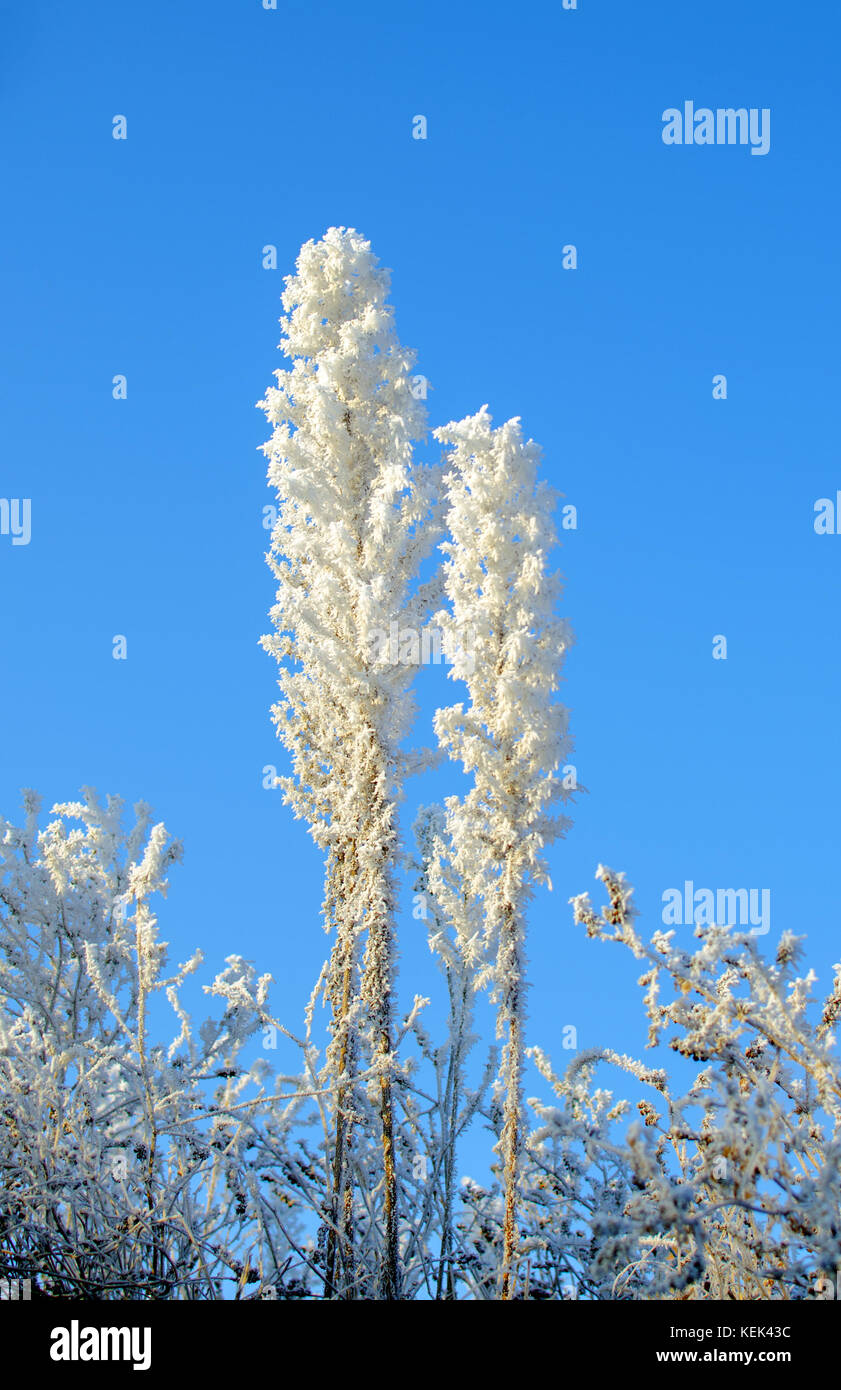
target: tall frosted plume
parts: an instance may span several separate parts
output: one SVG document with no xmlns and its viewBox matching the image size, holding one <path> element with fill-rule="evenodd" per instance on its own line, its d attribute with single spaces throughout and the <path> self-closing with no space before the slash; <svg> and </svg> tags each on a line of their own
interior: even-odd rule
<svg viewBox="0 0 841 1390">
<path fill-rule="evenodd" d="M 326 987 L 333 1018 L 329 1058 L 337 1085 L 336 1136 L 327 1274 L 330 1291 L 337 1297 L 353 1285 L 350 1168 L 356 1073 L 363 1048 L 377 1092 L 382 1146 L 384 1252 L 380 1293 L 388 1299 L 399 1296 L 392 1101 L 392 1020 L 395 965 L 394 886 L 399 840 L 395 803 L 405 762 L 400 746 L 413 721 L 412 668 L 375 651 L 371 635 L 391 625 L 420 629 L 428 618 L 430 592 L 417 582 L 420 563 L 437 540 L 436 507 L 438 473 L 413 464 L 413 444 L 426 433 L 425 409 L 409 388 L 413 355 L 399 344 L 388 299 L 389 276 L 357 231 L 331 227 L 322 240 L 306 243 L 284 291 L 281 348 L 291 360 L 261 404 L 274 431 L 265 449 L 279 504 L 269 560 L 278 581 L 272 634 L 262 640 L 279 662 L 280 699 L 272 711 L 279 735 L 292 757 L 292 775 L 281 779 L 286 799 L 327 854 L 324 920 L 335 936 Z"/>
</svg>

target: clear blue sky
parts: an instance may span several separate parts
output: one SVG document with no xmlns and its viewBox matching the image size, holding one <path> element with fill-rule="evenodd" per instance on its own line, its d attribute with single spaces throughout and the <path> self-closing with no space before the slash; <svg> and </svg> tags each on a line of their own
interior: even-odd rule
<svg viewBox="0 0 841 1390">
<path fill-rule="evenodd" d="M 555 891 L 535 901 L 530 938 L 532 1040 L 560 1053 L 560 1025 L 575 1024 L 582 1047 L 600 1042 L 639 1053 L 645 1042 L 632 959 L 573 930 L 567 897 L 590 886 L 599 859 L 629 873 L 650 931 L 659 925 L 663 890 L 684 884 L 772 890 L 771 942 L 783 927 L 805 932 L 823 986 L 837 957 L 840 537 L 814 534 L 814 501 L 841 488 L 837 416 L 839 349 L 838 9 L 761 0 L 711 0 L 703 6 L 611 0 L 507 5 L 280 0 L 272 12 L 255 0 L 95 0 L 83 6 L 7 3 L 2 16 L 2 456 L 0 496 L 32 498 L 32 542 L 16 547 L 0 535 L 3 654 L 0 808 L 16 815 L 22 785 L 39 787 L 48 803 L 74 796 L 83 784 L 149 801 L 187 848 L 161 922 L 179 960 L 200 943 L 214 971 L 233 949 L 275 974 L 274 1008 L 295 1026 L 322 958 L 320 858 L 260 771 L 283 760 L 268 717 L 276 673 L 257 644 L 273 594 L 263 532 L 265 418 L 253 408 L 276 368 L 280 288 L 302 242 L 336 224 L 360 228 L 392 271 L 398 330 L 430 380 L 432 425 L 489 406 L 497 424 L 514 414 L 544 447 L 546 474 L 580 513 L 559 557 L 577 643 L 565 674 L 583 796 L 569 838 L 551 851 Z M 746 147 L 665 147 L 661 113 L 690 99 L 698 106 L 771 108 L 771 152 L 755 158 Z M 418 925 L 404 912 L 401 999 L 435 985 Z M 579 269 L 562 270 L 562 246 L 577 245 Z M 128 660 L 112 660 L 113 635 L 127 635 Z M 112 400 L 112 376 L 127 375 L 128 399 Z M 279 270 L 261 268 L 265 244 L 277 245 Z M 428 117 L 428 140 L 411 139 L 414 115 Z M 407 810 L 443 787 L 413 786 Z M 127 116 L 128 140 L 112 139 L 113 115 Z M 715 374 L 727 374 L 728 400 L 712 399 Z M 714 635 L 727 636 L 728 660 L 712 660 Z"/>
</svg>

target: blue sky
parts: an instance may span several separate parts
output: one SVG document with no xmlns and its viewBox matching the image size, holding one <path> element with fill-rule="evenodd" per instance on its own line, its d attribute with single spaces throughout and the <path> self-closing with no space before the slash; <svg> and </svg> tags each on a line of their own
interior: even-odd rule
<svg viewBox="0 0 841 1390">
<path fill-rule="evenodd" d="M 261 787 L 263 766 L 283 762 L 267 713 L 275 692 L 273 664 L 258 646 L 274 586 L 264 562 L 265 418 L 254 408 L 277 366 L 279 295 L 302 242 L 336 224 L 360 228 L 392 274 L 398 329 L 430 381 L 433 426 L 489 406 L 497 424 L 515 414 L 545 450 L 545 474 L 578 510 L 579 530 L 564 533 L 565 608 L 578 638 L 564 673 L 582 795 L 569 837 L 550 852 L 555 891 L 535 900 L 530 934 L 532 1038 L 561 1059 L 560 1026 L 574 1024 L 581 1047 L 600 1043 L 639 1053 L 645 1039 L 632 958 L 589 942 L 571 926 L 568 896 L 590 887 L 599 860 L 628 872 L 648 929 L 659 927 L 663 891 L 681 885 L 771 889 L 771 942 L 783 927 L 810 934 L 809 958 L 828 989 L 837 940 L 839 613 L 840 536 L 814 534 L 814 502 L 841 489 L 837 434 L 840 181 L 834 157 L 839 13 L 765 0 L 688 5 L 581 0 L 575 12 L 554 3 L 396 5 L 203 0 L 95 0 L 84 7 L 8 4 L 2 19 L 3 182 L 2 497 L 32 499 L 30 545 L 0 535 L 2 812 L 16 815 L 22 785 L 37 786 L 49 805 L 87 785 L 149 802 L 187 846 L 161 924 L 179 960 L 200 943 L 214 971 L 234 949 L 275 975 L 274 1009 L 295 1026 L 327 947 L 320 927 L 321 859 L 279 798 Z M 664 146 L 662 112 L 687 100 L 698 106 L 771 108 L 771 148 Z M 435 987 L 434 969 L 406 900 L 401 939 L 401 1001 Z M 410 788 L 406 812 L 444 789 L 438 778 Z M 579 268 L 562 270 L 562 246 L 576 244 Z M 277 246 L 278 271 L 261 268 L 263 245 Z M 412 117 L 427 116 L 428 140 L 412 140 Z M 127 116 L 128 139 L 112 140 L 113 115 Z M 128 660 L 112 660 L 114 635 L 127 637 Z M 713 400 L 713 376 L 727 375 L 727 400 Z M 116 373 L 127 376 L 127 400 L 111 399 Z M 712 660 L 715 635 L 727 636 L 727 661 Z"/>
</svg>

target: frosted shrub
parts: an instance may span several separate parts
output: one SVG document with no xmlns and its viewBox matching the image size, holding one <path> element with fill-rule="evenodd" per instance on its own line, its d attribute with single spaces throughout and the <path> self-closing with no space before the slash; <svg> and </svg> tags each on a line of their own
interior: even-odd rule
<svg viewBox="0 0 841 1390">
<path fill-rule="evenodd" d="M 139 804 L 134 825 L 124 833 L 121 802 L 110 797 L 103 805 L 89 790 L 83 802 L 54 806 L 54 820 L 38 832 L 38 797 L 27 792 L 23 827 L 0 820 L 0 1114 L 0 1273 L 7 1278 L 32 1278 L 36 1292 L 75 1297 L 213 1297 L 276 1278 L 288 1248 L 259 1192 L 255 1164 L 249 1156 L 268 1078 L 265 1062 L 244 1066 L 241 1052 L 266 1015 L 267 977 L 257 979 L 253 967 L 235 955 L 205 991 L 224 1000 L 224 1014 L 203 1024 L 197 1035 L 179 1000 L 179 988 L 200 966 L 201 953 L 170 972 L 151 903 L 166 892 L 167 874 L 181 849 Z M 178 1033 L 166 1049 L 150 1039 L 149 1010 L 163 998 L 174 1012 Z"/>
</svg>

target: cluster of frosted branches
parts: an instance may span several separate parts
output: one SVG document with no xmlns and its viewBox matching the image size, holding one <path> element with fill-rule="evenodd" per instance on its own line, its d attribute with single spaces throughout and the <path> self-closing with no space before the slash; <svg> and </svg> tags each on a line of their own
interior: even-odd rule
<svg viewBox="0 0 841 1390">
<path fill-rule="evenodd" d="M 36 798 L 28 793 L 23 827 L 0 821 L 0 1275 L 56 1298 L 317 1298 L 335 1296 L 328 1260 L 333 1221 L 336 1077 L 312 1039 L 319 980 L 306 1012 L 299 1075 L 274 1076 L 262 1056 L 248 1064 L 247 1045 L 277 1025 L 267 1012 L 268 979 L 235 955 L 205 991 L 222 999 L 225 1011 L 195 1031 L 178 993 L 200 956 L 169 973 L 151 906 L 180 850 L 140 806 L 133 829 L 123 833 L 119 801 L 86 800 L 54 808 L 55 819 L 38 832 Z M 524 1143 L 518 1186 L 518 1238 L 508 1296 L 516 1299 L 798 1298 L 830 1295 L 841 1269 L 838 1175 L 841 1078 L 833 1030 L 841 1011 L 841 969 L 823 1005 L 812 1002 L 813 975 L 797 975 L 798 941 L 784 934 L 773 961 L 764 960 L 754 938 L 716 927 L 698 928 L 698 949 L 682 949 L 668 932 L 641 940 L 624 878 L 602 869 L 609 905 L 597 916 L 586 897 L 575 899 L 576 916 L 593 937 L 621 942 L 646 964 L 642 979 L 652 1044 L 702 1064 L 686 1090 L 678 1094 L 666 1071 L 602 1049 L 580 1053 L 560 1076 L 537 1047 L 528 1054 L 553 1096 L 529 1101 L 537 1123 Z M 497 1187 L 459 1177 L 458 1142 L 482 1120 L 499 1141 L 505 1109 L 489 1088 L 497 1065 L 493 1048 L 473 1085 L 468 1064 L 477 1039 L 473 1014 L 476 971 L 464 948 L 482 908 L 459 888 L 442 810 L 430 808 L 419 816 L 415 888 L 447 987 L 448 1029 L 437 1044 L 422 1024 L 423 998 L 394 1031 L 394 1148 L 401 1292 L 403 1299 L 496 1299 L 505 1258 L 505 1153 L 497 1146 Z M 375 1068 L 360 1071 L 348 1181 L 353 1252 L 345 1298 L 378 1299 L 387 1240 L 379 1214 L 384 1182 Z M 178 1019 L 178 1033 L 166 1049 L 152 1041 L 150 1020 L 164 996 Z M 637 1087 L 636 1108 L 596 1081 L 610 1067 Z"/>
<path fill-rule="evenodd" d="M 642 979 L 651 1047 L 663 1047 L 702 1066 L 684 1091 L 678 1091 L 665 1069 L 649 1067 L 604 1048 L 579 1054 L 560 1077 L 540 1049 L 531 1049 L 532 1058 L 554 1092 L 554 1102 L 530 1101 L 539 1125 L 529 1137 L 523 1186 L 520 1296 L 535 1298 L 781 1299 L 834 1296 L 841 1267 L 841 1193 L 838 1178 L 841 1155 L 841 1071 L 833 1028 L 841 1012 L 841 965 L 828 998 L 818 1005 L 812 998 L 815 974 L 799 975 L 800 939 L 783 933 L 772 962 L 761 956 L 755 937 L 716 926 L 697 927 L 700 944 L 694 952 L 675 944 L 673 932 L 657 932 L 648 944 L 636 932 L 630 887 L 622 876 L 600 866 L 597 876 L 607 888 L 608 904 L 597 916 L 586 894 L 574 899 L 575 916 L 592 937 L 622 943 L 646 964 Z M 503 1238 L 499 1193 L 469 1185 L 470 1278 L 491 1288 Z M 625 1073 L 643 1087 L 636 1121 L 622 1125 L 630 1103 L 594 1083 L 595 1074 L 608 1068 Z"/>
<path fill-rule="evenodd" d="M 205 991 L 224 1000 L 224 1012 L 195 1032 L 178 992 L 200 965 L 201 953 L 168 974 L 165 944 L 159 940 L 151 900 L 166 891 L 168 871 L 181 849 L 139 804 L 134 826 L 124 834 L 121 802 L 85 791 L 85 801 L 54 807 L 55 818 L 39 833 L 37 796 L 26 792 L 23 826 L 0 820 L 0 1273 L 5 1280 L 32 1279 L 38 1291 L 66 1297 L 233 1297 L 252 1285 L 281 1283 L 290 1248 L 255 1161 L 290 1125 L 294 1101 L 278 1109 L 265 1062 L 244 1066 L 240 1055 L 253 1034 L 266 1023 L 267 976 L 258 980 L 251 965 L 235 955 Z M 176 1016 L 177 1035 L 166 1049 L 150 1040 L 150 1018 L 164 999 Z"/>
</svg>

